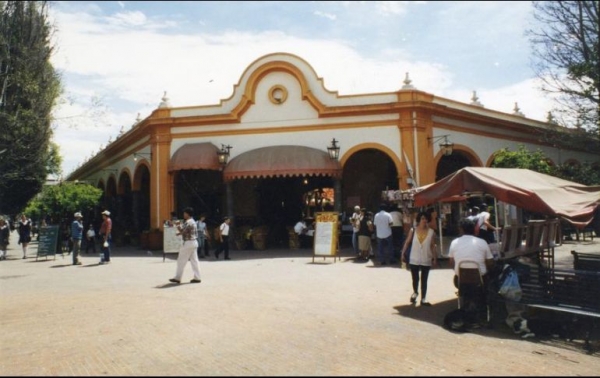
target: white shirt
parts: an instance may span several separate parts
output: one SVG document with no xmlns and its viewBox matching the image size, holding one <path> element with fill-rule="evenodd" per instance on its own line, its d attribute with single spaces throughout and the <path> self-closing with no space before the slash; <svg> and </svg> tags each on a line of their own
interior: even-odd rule
<svg viewBox="0 0 600 378">
<path fill-rule="evenodd" d="M 417 235 L 417 230 L 415 227 L 413 230 L 413 236 L 410 255 L 409 264 L 414 265 L 431 266 L 433 257 L 433 252 L 431 246 L 432 239 L 435 235 L 435 232 L 430 228 L 427 229 L 427 235 L 423 242 L 424 243 L 420 243 Z"/>
<path fill-rule="evenodd" d="M 226 236 L 228 236 L 230 227 L 229 226 L 227 223 L 222 223 L 220 227 L 221 235 Z"/>
<path fill-rule="evenodd" d="M 487 230 L 487 225 L 484 223 L 489 220 L 490 216 L 490 213 L 486 211 L 479 212 L 477 220 L 480 226 L 480 229 Z"/>
<path fill-rule="evenodd" d="M 453 258 L 455 262 L 455 272 L 458 276 L 458 269 L 460 261 L 469 260 L 473 260 L 477 262 L 479 266 L 480 272 L 483 275 L 487 273 L 487 268 L 485 264 L 485 260 L 494 258 L 486 241 L 472 235 L 464 235 L 452 241 L 449 248 L 449 257 Z"/>
<path fill-rule="evenodd" d="M 296 234 L 300 235 L 304 229 L 308 228 L 307 227 L 305 223 L 305 222 L 300 221 L 294 226 L 294 230 Z"/>
<path fill-rule="evenodd" d="M 374 218 L 374 224 L 376 228 L 376 234 L 377 238 L 384 239 L 392 235 L 391 225 L 393 222 L 392 216 L 387 212 L 382 210 L 376 214 Z"/>
<path fill-rule="evenodd" d="M 403 226 L 402 215 L 399 211 L 395 210 L 391 212 L 390 211 L 391 218 L 392 216 L 393 222 L 392 227 L 401 227 Z"/>
<path fill-rule="evenodd" d="M 360 212 L 354 212 L 351 217 L 350 220 L 351 223 L 353 228 L 353 232 L 355 232 L 355 233 L 359 231 L 360 223 L 360 222 L 362 219 Z"/>
</svg>

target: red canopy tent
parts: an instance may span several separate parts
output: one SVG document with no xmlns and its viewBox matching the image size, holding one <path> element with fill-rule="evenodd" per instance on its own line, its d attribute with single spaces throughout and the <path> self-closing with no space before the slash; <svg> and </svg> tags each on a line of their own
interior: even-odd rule
<svg viewBox="0 0 600 378">
<path fill-rule="evenodd" d="M 423 206 L 436 202 L 441 199 L 473 192 L 482 192 L 490 195 L 501 201 L 514 205 L 526 210 L 552 216 L 561 217 L 579 227 L 583 227 L 592 221 L 596 207 L 600 205 L 600 186 L 587 186 L 529 170 L 512 168 L 490 168 L 466 167 L 418 191 L 414 195 L 415 206 Z"/>
</svg>

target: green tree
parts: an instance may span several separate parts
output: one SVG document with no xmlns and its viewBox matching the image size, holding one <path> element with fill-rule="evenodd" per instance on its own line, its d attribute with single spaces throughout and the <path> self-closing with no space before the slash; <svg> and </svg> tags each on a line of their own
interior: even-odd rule
<svg viewBox="0 0 600 378">
<path fill-rule="evenodd" d="M 25 209 L 25 213 L 33 219 L 39 219 L 43 217 L 50 216 L 54 223 L 59 223 L 65 220 L 70 220 L 75 212 L 80 211 L 84 214 L 93 211 L 94 207 L 98 204 L 102 194 L 102 190 L 88 184 L 73 182 L 63 182 L 56 185 L 46 185 L 38 196 L 31 200 Z"/>
<path fill-rule="evenodd" d="M 600 29 L 599 25 L 600 3 L 595 0 L 590 1 L 533 1 L 534 16 L 538 23 L 531 29 L 527 31 L 532 47 L 534 63 L 533 67 L 537 75 L 543 82 L 542 91 L 558 94 L 557 100 L 559 105 L 557 112 L 567 117 L 572 122 L 560 122 L 564 125 L 574 125 L 577 119 L 583 129 L 590 131 L 598 138 L 600 130 L 600 58 L 599 41 Z"/>
<path fill-rule="evenodd" d="M 508 147 L 503 148 L 494 155 L 494 160 L 491 167 L 504 168 L 520 168 L 527 169 L 546 174 L 552 174 L 552 167 L 549 163 L 547 158 L 543 152 L 539 149 L 534 152 L 527 150 L 524 145 L 519 145 L 518 151 L 510 151 Z"/>
<path fill-rule="evenodd" d="M 50 43 L 52 28 L 48 21 L 48 3 L 44 1 L 0 1 L 0 151 L 4 151 L 0 157 L 0 213 L 16 214 L 41 190 L 48 173 L 60 171 L 60 158 L 56 146 L 49 144 L 52 136 L 51 119 L 51 111 L 60 93 L 60 77 L 49 61 L 54 49 Z"/>
<path fill-rule="evenodd" d="M 494 160 L 490 166 L 498 168 L 523 168 L 561 178 L 570 181 L 586 185 L 600 185 L 600 169 L 586 162 L 582 165 L 562 164 L 555 166 L 550 165 L 549 160 L 541 150 L 537 150 L 533 152 L 526 149 L 524 145 L 519 145 L 518 151 L 510 151 L 508 147 L 502 149 L 494 155 Z"/>
<path fill-rule="evenodd" d="M 560 164 L 553 169 L 553 175 L 563 179 L 587 185 L 600 185 L 600 169 L 591 165 L 590 163 L 585 163 L 581 165 L 567 164 Z"/>
</svg>

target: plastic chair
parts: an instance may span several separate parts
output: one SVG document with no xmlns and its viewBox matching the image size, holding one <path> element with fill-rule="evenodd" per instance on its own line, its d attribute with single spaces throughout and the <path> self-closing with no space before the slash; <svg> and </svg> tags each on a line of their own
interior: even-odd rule
<svg viewBox="0 0 600 378">
<path fill-rule="evenodd" d="M 486 316 L 486 320 L 489 324 L 490 318 L 490 310 L 488 302 L 486 298 L 487 294 L 483 278 L 480 271 L 478 262 L 471 260 L 464 260 L 459 263 L 458 270 L 458 308 L 468 311 L 476 310 L 478 313 L 485 306 Z"/>
</svg>

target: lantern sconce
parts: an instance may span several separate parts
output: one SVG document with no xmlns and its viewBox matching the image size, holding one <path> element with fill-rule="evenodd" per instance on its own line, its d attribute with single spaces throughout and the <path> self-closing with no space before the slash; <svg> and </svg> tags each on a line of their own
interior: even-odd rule
<svg viewBox="0 0 600 378">
<path fill-rule="evenodd" d="M 332 160 L 338 160 L 339 156 L 340 148 L 337 144 L 339 142 L 335 140 L 335 138 L 334 137 L 331 143 L 331 146 L 328 146 L 327 148 L 329 156 Z"/>
<path fill-rule="evenodd" d="M 227 165 L 230 154 L 230 150 L 233 146 L 221 144 L 221 149 L 217 151 L 218 161 L 223 167 Z"/>
<path fill-rule="evenodd" d="M 145 158 L 147 157 L 150 161 L 153 153 L 142 153 L 134 152 L 133 155 L 133 160 L 136 161 L 139 159 L 137 158 Z"/>
<path fill-rule="evenodd" d="M 444 140 L 443 142 L 439 144 L 440 148 L 443 153 L 444 156 L 448 156 L 452 155 L 454 143 L 449 142 L 448 138 L 449 134 L 445 135 L 444 135 L 433 137 L 429 137 L 427 138 L 432 144 L 439 140 L 443 138 Z"/>
</svg>

